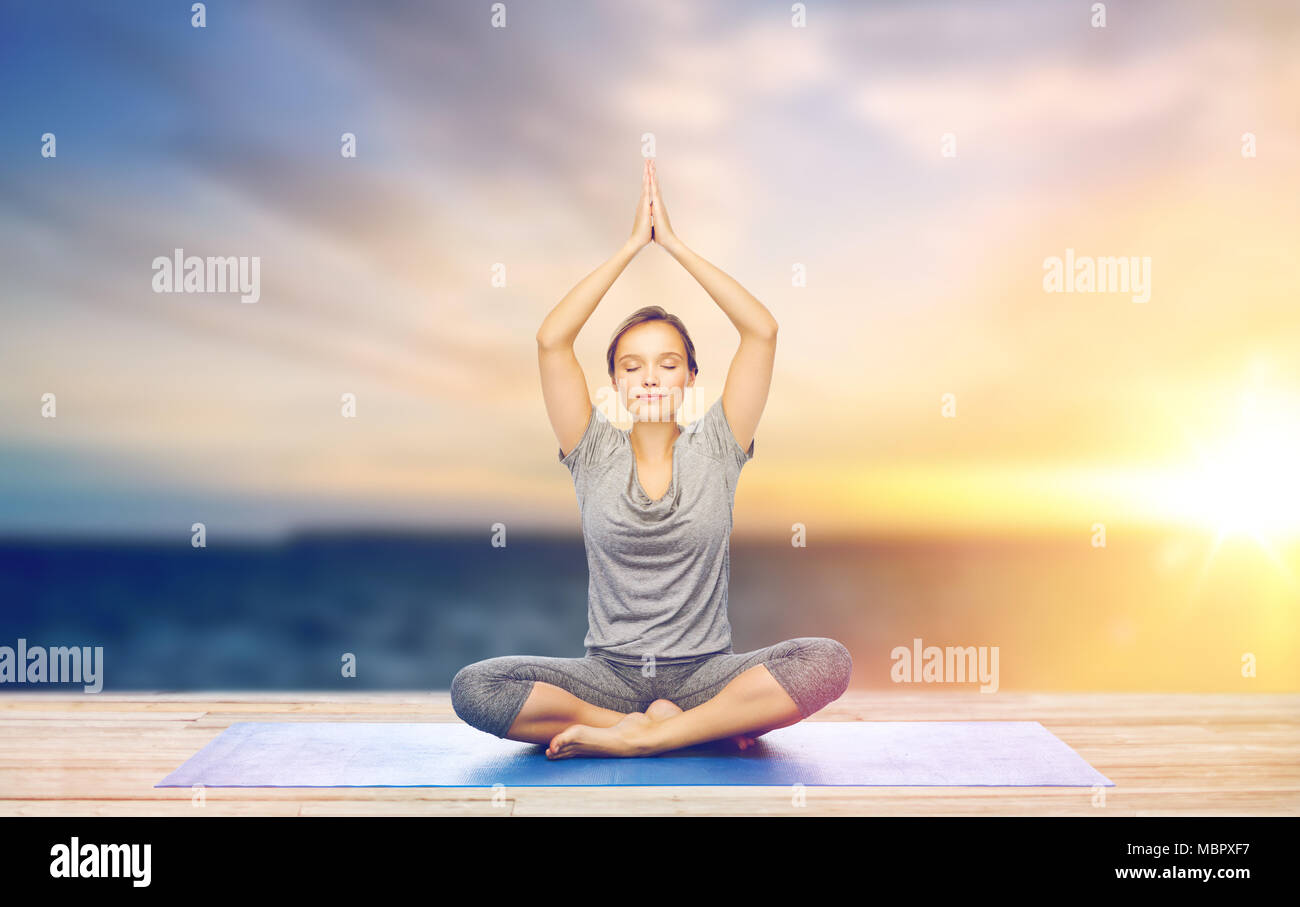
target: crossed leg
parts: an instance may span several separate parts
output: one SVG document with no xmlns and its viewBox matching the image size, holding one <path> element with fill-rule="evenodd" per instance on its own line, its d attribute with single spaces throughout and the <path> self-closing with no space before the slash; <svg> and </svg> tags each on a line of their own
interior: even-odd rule
<svg viewBox="0 0 1300 907">
<path fill-rule="evenodd" d="M 629 672 L 602 659 L 504 656 L 466 666 L 453 678 L 451 696 L 454 712 L 470 725 L 502 737 L 533 743 L 549 743 L 547 754 L 551 759 L 579 755 L 649 755 L 713 740 L 731 740 L 744 749 L 759 735 L 799 722 L 840 696 L 848 686 L 852 663 L 847 649 L 833 639 L 804 636 L 748 653 L 718 653 L 667 683 L 674 701 L 648 698 L 636 666 Z"/>
<path fill-rule="evenodd" d="M 684 709 L 667 699 L 659 699 L 652 703 L 645 711 L 646 716 L 656 721 L 660 721 L 682 713 Z M 738 734 L 730 738 L 740 750 L 744 750 L 754 745 L 756 738 L 766 731 L 762 731 L 758 733 L 746 734 Z"/>
<path fill-rule="evenodd" d="M 694 690 L 678 694 L 679 701 L 695 706 L 683 709 L 660 707 L 666 717 L 656 722 L 642 713 L 632 713 L 611 725 L 574 725 L 554 736 L 547 751 L 548 758 L 564 758 L 577 755 L 644 756 L 715 740 L 734 738 L 742 748 L 759 735 L 797 723 L 838 698 L 847 690 L 852 669 L 852 657 L 842 644 L 826 637 L 801 637 L 751 652 L 721 654 L 706 661 L 680 684 Z"/>
<path fill-rule="evenodd" d="M 655 721 L 642 713 L 632 713 L 609 726 L 576 724 L 555 735 L 547 750 L 548 759 L 564 758 L 581 755 L 624 756 L 645 756 L 704 742 L 738 736 L 752 737 L 796 723 L 804 717 L 797 704 L 762 663 L 744 671 L 727 684 L 717 695 L 702 704 Z"/>
<path fill-rule="evenodd" d="M 613 726 L 626 717 L 626 713 L 597 706 L 556 685 L 542 681 L 536 681 L 523 706 L 506 734 L 507 739 L 540 744 L 547 743 L 557 734 L 576 723 L 597 727 Z"/>
<path fill-rule="evenodd" d="M 578 725 L 603 728 L 616 726 L 631 717 L 634 723 L 639 715 L 652 722 L 658 722 L 682 713 L 682 709 L 667 699 L 654 700 L 643 712 L 625 713 L 591 704 L 558 686 L 541 681 L 537 681 L 506 735 L 507 739 L 535 743 L 549 743 L 565 729 Z M 757 734 L 749 735 L 738 734 L 734 737 L 737 747 L 742 750 L 752 745 Z"/>
</svg>

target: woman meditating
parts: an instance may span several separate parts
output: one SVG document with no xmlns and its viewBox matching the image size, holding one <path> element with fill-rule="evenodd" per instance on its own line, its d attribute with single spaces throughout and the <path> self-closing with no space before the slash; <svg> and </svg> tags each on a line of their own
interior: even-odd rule
<svg viewBox="0 0 1300 907">
<path fill-rule="evenodd" d="M 771 313 L 737 282 L 687 248 L 675 234 L 664 207 L 653 162 L 647 160 L 631 237 L 615 255 L 575 286 L 548 315 L 536 335 L 543 395 L 562 461 L 573 476 L 590 574 L 585 657 L 510 656 L 491 658 L 461 668 L 451 686 L 455 714 L 475 728 L 513 740 L 547 744 L 548 759 L 582 756 L 645 756 L 721 739 L 745 750 L 762 734 L 808 717 L 845 693 L 853 665 L 846 647 L 833 639 L 803 636 L 748 653 L 734 653 L 727 610 L 732 506 L 741 469 L 754 456 L 754 434 L 769 392 L 778 327 Z M 630 430 L 619 429 L 591 402 L 585 376 L 573 350 L 575 338 L 609 288 L 640 248 L 654 241 L 695 277 L 736 327 L 741 338 L 721 396 L 702 416 L 682 429 L 675 417 L 698 372 L 694 346 L 682 321 L 655 305 L 635 312 L 616 330 L 606 356 L 611 385 L 635 422 Z"/>
</svg>

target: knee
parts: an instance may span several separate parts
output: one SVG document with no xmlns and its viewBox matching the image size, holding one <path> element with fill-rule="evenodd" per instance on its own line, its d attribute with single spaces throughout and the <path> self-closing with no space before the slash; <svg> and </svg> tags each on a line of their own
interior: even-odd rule
<svg viewBox="0 0 1300 907">
<path fill-rule="evenodd" d="M 488 725 L 488 704 L 490 700 L 493 683 L 490 669 L 481 661 L 461 668 L 454 676 L 451 684 L 450 695 L 453 711 L 461 720 L 473 727 L 482 730 Z"/>
<path fill-rule="evenodd" d="M 818 660 L 822 667 L 827 684 L 835 690 L 834 698 L 838 698 L 846 692 L 850 683 L 853 665 L 851 655 L 846 647 L 836 640 L 829 638 L 816 638 L 812 640 Z"/>
</svg>

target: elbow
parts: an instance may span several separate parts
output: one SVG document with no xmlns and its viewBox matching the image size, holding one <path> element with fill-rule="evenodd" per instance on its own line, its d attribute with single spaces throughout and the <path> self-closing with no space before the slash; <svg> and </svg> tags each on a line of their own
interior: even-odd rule
<svg viewBox="0 0 1300 907">
<path fill-rule="evenodd" d="M 773 342 L 776 340 L 779 326 L 777 322 L 773 319 L 758 335 L 767 341 Z"/>
</svg>

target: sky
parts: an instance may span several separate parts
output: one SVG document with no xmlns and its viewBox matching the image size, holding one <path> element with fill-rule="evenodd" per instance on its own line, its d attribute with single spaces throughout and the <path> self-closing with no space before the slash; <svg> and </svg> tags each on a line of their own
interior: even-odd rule
<svg viewBox="0 0 1300 907">
<path fill-rule="evenodd" d="M 577 531 L 576 501 L 542 402 L 534 342 L 537 326 L 572 286 L 616 252 L 630 231 L 649 134 L 665 201 L 681 240 L 755 294 L 781 324 L 773 385 L 736 498 L 735 535 L 842 534 L 1082 533 L 1167 526 L 1290 537 L 1300 534 L 1300 324 L 1296 253 L 1300 245 L 1300 8 L 1288 3 L 1111 3 L 1099 28 L 1087 3 L 807 3 L 806 27 L 793 27 L 790 3 L 647 2 L 508 4 L 505 28 L 493 26 L 490 3 L 208 3 L 205 28 L 193 28 L 189 3 L 0 3 L 0 535 L 185 533 L 199 520 L 215 535 L 264 535 L 305 527 L 367 525 Z M 700 285 L 659 247 L 641 249 L 586 324 L 575 346 L 594 394 L 608 382 L 603 355 L 615 325 L 640 305 L 661 304 L 689 326 L 701 366 L 686 422 L 718 398 L 739 334 Z M 188 255 L 258 257 L 261 285 L 256 304 L 221 293 L 154 293 L 154 259 L 180 248 Z M 1068 256 L 1148 261 L 1150 292 L 1046 292 L 1044 263 Z M 342 394 L 355 394 L 356 418 L 341 415 Z M 340 154 L 343 133 L 356 136 L 356 157 Z M 42 416 L 44 394 L 55 394 L 56 417 Z"/>
</svg>

